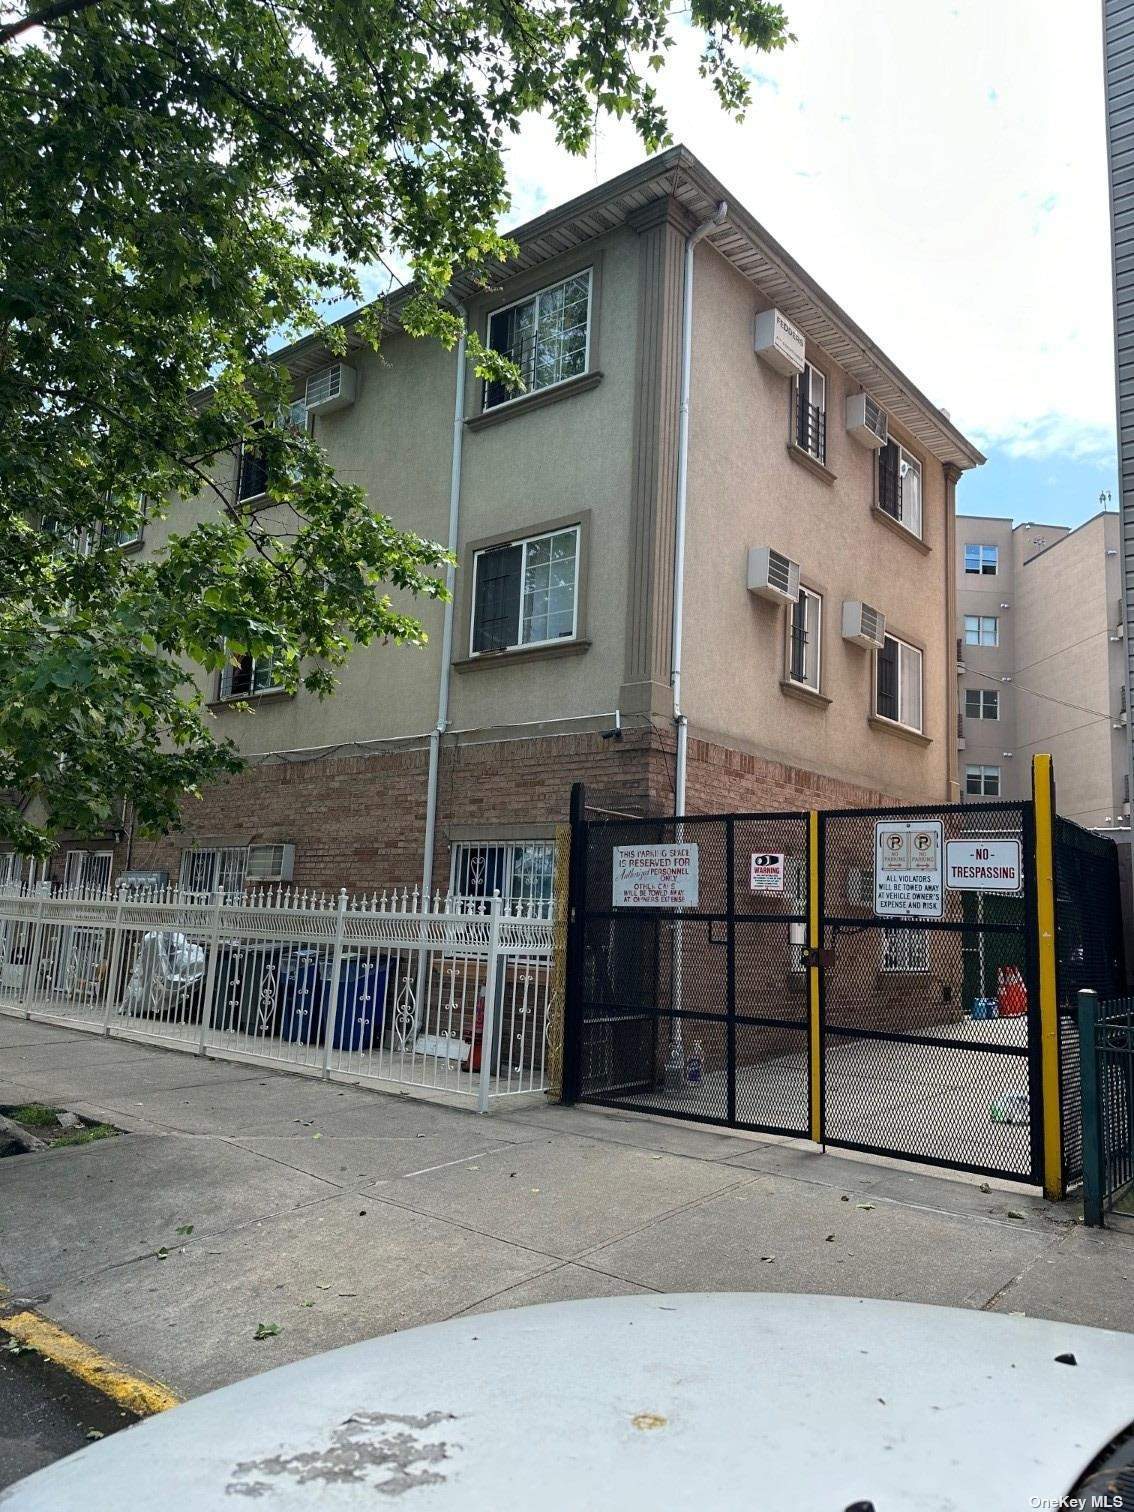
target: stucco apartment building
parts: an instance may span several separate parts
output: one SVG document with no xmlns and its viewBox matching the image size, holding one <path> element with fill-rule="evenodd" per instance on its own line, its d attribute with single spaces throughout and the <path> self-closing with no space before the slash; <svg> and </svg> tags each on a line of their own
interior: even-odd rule
<svg viewBox="0 0 1134 1512">
<path fill-rule="evenodd" d="M 206 689 L 218 734 L 232 737 L 251 760 L 247 772 L 185 807 L 184 832 L 154 843 L 125 833 L 99 846 L 105 861 L 60 858 L 57 867 L 150 870 L 202 887 L 288 875 L 297 886 L 366 889 L 410 885 L 543 896 L 550 885 L 551 840 L 580 778 L 600 810 L 660 814 L 699 812 L 946 801 L 957 798 L 953 516 L 955 483 L 982 456 L 687 149 L 677 147 L 517 229 L 518 254 L 489 294 L 458 280 L 472 329 L 517 356 L 528 382 L 523 395 L 484 390 L 458 354 L 391 332 L 378 360 L 350 335 L 343 365 L 315 338 L 282 354 L 295 378 L 296 416 L 311 426 L 337 468 L 398 523 L 457 548 L 454 605 L 418 604 L 430 638 L 424 649 L 372 648 L 356 653 L 331 701 L 274 691 L 270 668 L 241 664 Z M 209 504 L 200 500 L 146 529 L 146 553 Z M 226 461 L 245 496 L 259 487 L 254 456 Z"/>
<path fill-rule="evenodd" d="M 1060 812 L 1086 827 L 1128 826 L 1130 809 L 1126 767 L 1127 715 L 1119 515 L 1101 512 L 1077 528 L 1030 523 L 1013 527 L 1011 519 L 958 515 L 956 545 L 961 777 L 966 797 L 1022 798 L 1029 795 L 1031 756 L 1042 749 L 1053 754 Z"/>
</svg>

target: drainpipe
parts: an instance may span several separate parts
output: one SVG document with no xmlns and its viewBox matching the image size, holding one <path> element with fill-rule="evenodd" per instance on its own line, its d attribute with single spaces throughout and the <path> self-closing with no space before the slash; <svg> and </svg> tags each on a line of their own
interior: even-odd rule
<svg viewBox="0 0 1134 1512">
<path fill-rule="evenodd" d="M 683 636 L 683 607 L 688 468 L 694 254 L 697 243 L 727 220 L 728 203 L 721 201 L 713 217 L 699 225 L 686 240 L 684 264 L 679 429 L 671 659 L 671 682 L 673 693 L 673 715 L 676 731 L 675 780 L 674 790 L 675 840 L 680 843 L 684 836 L 680 819 L 685 814 L 688 728 L 681 702 Z M 671 1015 L 669 1030 L 669 1052 L 665 1073 L 665 1090 L 675 1090 L 684 1085 L 685 1075 L 682 1023 L 679 1011 Z M 683 998 L 683 956 L 682 923 L 679 915 L 674 929 L 672 951 L 672 1004 L 680 1011 Z"/>
<path fill-rule="evenodd" d="M 676 729 L 676 746 L 674 811 L 677 818 L 685 813 L 687 756 L 687 720 L 682 710 L 681 693 L 683 637 L 683 604 L 687 499 L 689 419 L 690 409 L 693 274 L 695 247 L 700 240 L 726 222 L 728 211 L 727 202 L 721 201 L 713 217 L 700 224 L 686 239 L 684 265 L 679 430 L 671 663 L 671 681 L 673 692 L 673 716 Z"/>
<path fill-rule="evenodd" d="M 454 617 L 455 566 L 451 564 L 446 567 L 445 581 L 449 594 L 444 611 L 437 717 L 436 726 L 430 734 L 426 816 L 422 879 L 422 907 L 425 912 L 433 889 L 433 871 L 438 799 L 440 742 L 448 723 Z M 451 453 L 450 503 L 447 549 L 455 557 L 459 542 L 459 520 L 464 423 L 466 331 L 463 326 L 457 345 L 453 430 Z M 464 305 L 451 301 L 463 322 L 467 323 L 467 311 Z"/>
</svg>

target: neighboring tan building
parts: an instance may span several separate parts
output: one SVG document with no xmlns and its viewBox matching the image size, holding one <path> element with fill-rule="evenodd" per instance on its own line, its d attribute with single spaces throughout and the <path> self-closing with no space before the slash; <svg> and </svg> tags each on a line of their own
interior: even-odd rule
<svg viewBox="0 0 1134 1512">
<path fill-rule="evenodd" d="M 1023 798 L 1029 796 L 1031 758 L 1039 750 L 1053 755 L 1060 813 L 1087 827 L 1129 824 L 1129 794 L 1126 776 L 1127 733 L 1119 517 L 1102 512 L 1073 531 L 1063 526 L 1013 523 L 1008 519 L 958 515 L 956 538 L 960 773 L 966 797 Z"/>
<path fill-rule="evenodd" d="M 122 836 L 109 865 L 157 871 L 200 887 L 289 873 L 298 886 L 371 889 L 420 881 L 435 756 L 433 887 L 546 895 L 555 825 L 566 820 L 571 782 L 582 779 L 600 809 L 671 815 L 684 759 L 689 812 L 943 802 L 957 797 L 952 587 L 954 484 L 982 456 L 686 149 L 677 147 L 512 232 L 521 250 L 490 295 L 458 280 L 472 327 L 522 360 L 531 391 L 512 398 L 463 374 L 459 497 L 451 495 L 456 355 L 393 331 L 377 360 L 350 332 L 345 369 L 313 338 L 283 353 L 331 461 L 398 524 L 444 542 L 457 503 L 459 564 L 448 661 L 443 606 L 415 605 L 431 636 L 424 649 L 372 648 L 355 653 L 332 700 L 275 692 L 270 668 L 242 664 L 206 689 L 218 734 L 232 737 L 252 761 L 246 773 L 185 806 L 185 831 L 158 843 Z M 692 298 L 680 719 L 673 706 L 675 546 L 680 518 L 683 265 L 696 228 Z M 144 553 L 211 507 L 203 497 L 146 530 Z M 246 497 L 262 487 L 254 455 L 224 464 Z M 237 696 L 255 705 L 251 716 L 230 707 Z"/>
</svg>

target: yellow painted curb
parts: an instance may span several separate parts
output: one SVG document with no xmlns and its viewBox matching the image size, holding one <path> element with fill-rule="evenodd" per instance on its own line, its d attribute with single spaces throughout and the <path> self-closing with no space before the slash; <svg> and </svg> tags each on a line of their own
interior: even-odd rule
<svg viewBox="0 0 1134 1512">
<path fill-rule="evenodd" d="M 179 1398 L 162 1384 L 139 1376 L 101 1354 L 91 1346 L 31 1311 L 23 1311 L 9 1316 L 0 1316 L 0 1330 L 43 1356 L 137 1415 L 150 1416 L 179 1404 Z"/>
</svg>

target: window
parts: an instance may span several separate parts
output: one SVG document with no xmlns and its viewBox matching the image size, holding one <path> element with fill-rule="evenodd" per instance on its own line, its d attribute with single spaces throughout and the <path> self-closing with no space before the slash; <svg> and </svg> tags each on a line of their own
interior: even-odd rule
<svg viewBox="0 0 1134 1512">
<path fill-rule="evenodd" d="M 898 443 L 891 441 L 878 452 L 878 507 L 920 539 L 922 532 L 922 473 L 920 463 Z"/>
<path fill-rule="evenodd" d="M 589 356 L 590 309 L 592 278 L 589 268 L 504 309 L 490 314 L 488 329 L 488 345 L 518 365 L 526 393 L 541 390 L 588 371 Z M 484 405 L 485 411 L 519 396 L 520 391 L 511 391 L 501 383 L 490 383 L 485 386 Z"/>
<path fill-rule="evenodd" d="M 529 840 L 512 842 L 476 842 L 454 846 L 452 869 L 451 892 L 464 897 L 490 898 L 497 893 L 508 902 L 549 904 L 552 898 L 555 858 L 555 842 L 551 840 Z"/>
<path fill-rule="evenodd" d="M 993 765 L 966 765 L 965 794 L 991 797 L 997 797 L 1000 793 L 1000 767 Z"/>
<path fill-rule="evenodd" d="M 922 724 L 922 654 L 920 650 L 892 636 L 886 636 L 883 647 L 875 653 L 875 711 L 878 717 L 895 722 L 920 733 Z"/>
<path fill-rule="evenodd" d="M 993 545 L 966 543 L 964 555 L 964 570 L 967 575 L 996 575 L 998 571 L 998 547 Z"/>
<path fill-rule="evenodd" d="M 113 855 L 111 851 L 97 852 L 74 850 L 67 852 L 65 857 L 64 888 L 68 890 L 80 888 L 101 892 L 108 891 L 111 878 Z"/>
<path fill-rule="evenodd" d="M 63 549 L 81 557 L 89 556 L 94 549 L 98 531 L 81 526 L 71 526 L 57 517 L 44 517 L 41 522 L 41 527 L 44 533 L 58 540 Z"/>
<path fill-rule="evenodd" d="M 577 605 L 579 526 L 572 527 L 476 552 L 473 564 L 473 610 L 471 651 L 473 655 L 570 639 L 575 635 Z"/>
<path fill-rule="evenodd" d="M 245 846 L 208 849 L 193 849 L 182 852 L 179 883 L 183 890 L 199 893 L 213 893 L 219 887 L 226 896 L 239 895 L 244 891 L 248 852 Z"/>
<path fill-rule="evenodd" d="M 270 656 L 258 658 L 246 653 L 227 665 L 220 673 L 218 696 L 221 700 L 240 699 L 278 690 L 280 686 L 274 673 L 274 659 Z"/>
<path fill-rule="evenodd" d="M 994 616 L 964 615 L 964 630 L 965 644 L 973 646 L 998 646 L 999 642 L 998 617 Z"/>
<path fill-rule="evenodd" d="M 286 424 L 291 428 L 300 432 L 308 431 L 309 418 L 305 398 L 300 397 L 290 402 L 286 410 Z"/>
<path fill-rule="evenodd" d="M 916 973 L 927 972 L 929 968 L 928 949 L 928 930 L 913 927 L 885 927 L 883 933 L 883 955 L 882 968 L 883 972 Z"/>
<path fill-rule="evenodd" d="M 965 714 L 967 718 L 990 720 L 999 720 L 999 694 L 998 690 L 978 689 L 965 689 Z"/>
<path fill-rule="evenodd" d="M 790 682 L 818 691 L 820 684 L 821 623 L 822 598 L 817 594 L 801 586 L 796 601 L 791 607 L 788 619 L 788 678 Z"/>
<path fill-rule="evenodd" d="M 825 464 L 826 416 L 826 379 L 810 362 L 806 362 L 796 381 L 796 411 L 795 438 L 797 446 Z"/>
<path fill-rule="evenodd" d="M 237 498 L 239 503 L 263 497 L 267 490 L 267 461 L 263 448 L 254 442 L 245 441 L 241 444 L 238 467 L 238 481 Z M 253 428 L 259 430 L 263 429 L 261 421 Z"/>
</svg>

